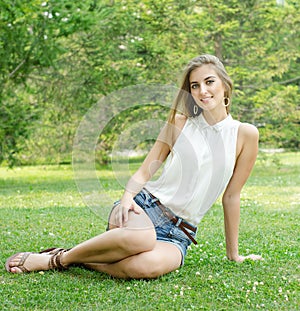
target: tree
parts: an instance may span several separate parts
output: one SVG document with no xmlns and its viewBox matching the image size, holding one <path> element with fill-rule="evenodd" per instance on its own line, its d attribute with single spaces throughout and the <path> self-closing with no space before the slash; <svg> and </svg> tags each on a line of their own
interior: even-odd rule
<svg viewBox="0 0 300 311">
<path fill-rule="evenodd" d="M 261 128 L 261 138 L 263 142 L 293 147 L 297 145 L 295 138 L 291 133 L 297 124 L 292 115 L 286 114 L 284 110 L 297 111 L 299 99 L 299 24 L 299 3 L 286 0 L 284 6 L 278 6 L 274 0 L 254 0 L 241 2 L 236 0 L 208 0 L 204 2 L 189 0 L 147 0 L 139 1 L 111 0 L 75 2 L 68 0 L 34 0 L 26 1 L 14 0 L 14 7 L 7 0 L 0 2 L 0 45 L 0 97 L 2 109 L 0 119 L 1 158 L 11 163 L 17 159 L 23 163 L 41 158 L 58 162 L 70 157 L 73 137 L 80 120 L 90 106 L 104 96 L 130 85 L 145 83 L 178 84 L 179 74 L 187 61 L 198 54 L 207 53 L 215 54 L 221 58 L 234 81 L 235 91 L 232 108 L 232 113 L 243 121 L 249 121 L 260 126 L 266 124 L 266 128 Z M 279 119 L 275 122 L 270 109 L 275 99 L 283 96 L 288 99 L 287 109 L 280 98 L 280 113 L 284 115 L 285 127 L 279 127 Z M 125 113 L 122 118 L 129 119 Z"/>
<path fill-rule="evenodd" d="M 41 103 L 45 97 L 39 94 L 52 82 L 45 77 L 47 71 L 55 74 L 59 72 L 57 61 L 66 51 L 63 38 L 68 38 L 71 34 L 89 29 L 93 14 L 92 9 L 94 1 L 75 4 L 71 1 L 47 1 L 35 0 L 27 1 L 15 0 L 12 5 L 11 1 L 3 0 L 0 5 L 0 102 L 2 106 L 0 128 L 0 161 L 5 160 L 12 166 L 16 160 L 16 155 L 20 150 L 19 140 L 26 140 L 29 136 L 33 121 L 42 118 L 44 107 Z M 90 10 L 91 14 L 86 14 Z"/>
</svg>

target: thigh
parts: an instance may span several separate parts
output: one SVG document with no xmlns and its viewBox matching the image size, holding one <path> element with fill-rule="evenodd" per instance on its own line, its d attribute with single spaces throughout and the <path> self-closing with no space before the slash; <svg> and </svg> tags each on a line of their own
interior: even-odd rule
<svg viewBox="0 0 300 311">
<path fill-rule="evenodd" d="M 139 215 L 132 211 L 129 211 L 128 221 L 124 224 L 124 228 L 133 229 L 141 229 L 154 230 L 154 226 L 150 218 L 149 217 L 142 208 L 138 206 L 137 208 L 139 212 Z M 115 224 L 116 214 L 119 207 L 119 205 L 115 205 L 117 206 L 114 206 L 109 216 L 108 225 L 108 230 L 109 230 L 113 229 L 118 227 Z"/>
<path fill-rule="evenodd" d="M 166 242 L 157 241 L 155 246 L 153 250 L 141 253 L 111 264 L 97 264 L 89 263 L 83 264 L 87 267 L 94 270 L 107 273 L 112 276 L 116 277 L 141 279 L 142 278 L 156 278 L 160 276 L 175 270 L 179 268 L 181 264 L 182 259 L 182 255 L 180 250 L 174 245 Z"/>
<path fill-rule="evenodd" d="M 144 278 L 155 278 L 168 273 L 177 269 L 181 266 L 182 258 L 182 254 L 178 247 L 173 244 L 166 242 L 157 241 L 157 242 L 153 250 L 136 255 L 129 258 L 127 263 L 125 258 L 124 265 L 128 264 L 127 269 L 132 278 L 137 277 L 141 275 Z"/>
</svg>

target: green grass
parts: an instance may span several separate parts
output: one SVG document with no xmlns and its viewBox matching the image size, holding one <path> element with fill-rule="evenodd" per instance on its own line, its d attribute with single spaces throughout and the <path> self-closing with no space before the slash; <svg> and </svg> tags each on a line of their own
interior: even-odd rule
<svg viewBox="0 0 300 311">
<path fill-rule="evenodd" d="M 300 265 L 299 244 L 299 208 L 300 178 L 299 153 L 260 154 L 255 169 L 243 191 L 240 234 L 240 254 L 259 253 L 266 259 L 261 262 L 246 261 L 240 265 L 224 259 L 225 251 L 222 208 L 219 200 L 212 208 L 199 226 L 198 246 L 192 246 L 181 269 L 155 280 L 117 280 L 103 274 L 77 268 L 64 272 L 33 273 L 24 275 L 15 275 L 5 272 L 4 265 L 7 257 L 18 251 L 35 251 L 52 246 L 69 247 L 103 231 L 106 223 L 86 207 L 75 185 L 72 168 L 68 166 L 37 166 L 16 168 L 12 170 L 0 168 L 1 253 L 0 288 L 0 310 L 206 310 L 299 310 L 300 301 L 299 286 L 299 269 Z M 111 190 L 110 196 L 117 198 L 121 192 L 109 167 L 102 167 L 99 176 Z M 138 165 L 132 162 L 132 169 Z"/>
</svg>

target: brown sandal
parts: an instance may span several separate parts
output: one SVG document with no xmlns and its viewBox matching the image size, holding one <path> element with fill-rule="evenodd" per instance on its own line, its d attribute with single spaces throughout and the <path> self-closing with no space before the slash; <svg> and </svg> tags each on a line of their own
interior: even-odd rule
<svg viewBox="0 0 300 311">
<path fill-rule="evenodd" d="M 40 254 L 44 254 L 51 255 L 48 266 L 50 271 L 51 270 L 55 269 L 60 270 L 64 270 L 68 269 L 68 266 L 61 263 L 61 257 L 63 253 L 69 250 L 70 249 L 56 248 L 49 248 L 38 253 Z M 9 264 L 12 260 L 20 254 L 23 254 L 19 261 L 15 267 L 19 268 L 23 273 L 27 273 L 32 272 L 25 268 L 24 265 L 29 255 L 33 254 L 37 254 L 33 252 L 19 252 L 8 258 L 5 264 L 5 267 L 7 272 L 12 272 L 10 271 L 11 267 L 10 268 Z"/>
<path fill-rule="evenodd" d="M 23 255 L 20 259 L 18 263 L 15 267 L 17 267 L 24 273 L 26 273 L 31 272 L 25 268 L 24 265 L 24 264 L 26 260 L 30 254 L 34 254 L 31 252 L 20 252 L 18 253 L 17 253 L 8 258 L 5 264 L 5 268 L 7 272 L 12 272 L 10 271 L 11 267 L 9 265 L 10 262 L 16 257 L 20 254 L 23 253 Z"/>
<path fill-rule="evenodd" d="M 43 254 L 53 255 L 50 257 L 49 264 L 49 270 L 57 269 L 58 270 L 67 270 L 69 267 L 67 265 L 63 265 L 61 262 L 61 258 L 62 254 L 71 249 L 55 248 L 49 248 L 38 253 Z"/>
</svg>

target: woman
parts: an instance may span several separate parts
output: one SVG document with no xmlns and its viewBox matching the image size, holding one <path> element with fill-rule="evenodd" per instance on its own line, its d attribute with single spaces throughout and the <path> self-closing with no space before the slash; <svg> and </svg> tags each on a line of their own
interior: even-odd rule
<svg viewBox="0 0 300 311">
<path fill-rule="evenodd" d="M 73 264 L 82 264 L 86 267 L 120 278 L 154 278 L 175 270 L 183 264 L 187 248 L 192 242 L 196 244 L 195 237 L 198 223 L 222 192 L 226 241 L 226 252 L 229 260 L 241 262 L 248 258 L 260 261 L 261 255 L 240 256 L 238 249 L 238 233 L 240 213 L 240 193 L 253 167 L 258 149 L 258 131 L 254 126 L 233 120 L 229 113 L 232 91 L 232 83 L 219 59 L 211 55 L 202 55 L 191 60 L 184 73 L 183 82 L 166 126 L 162 130 L 157 140 L 141 166 L 129 181 L 120 201 L 116 203 L 109 217 L 108 231 L 68 250 L 56 248 L 46 250 L 40 253 L 25 252 L 15 254 L 6 261 L 7 272 L 18 273 L 54 269 L 66 269 Z M 149 181 L 165 160 L 166 162 L 161 176 L 155 181 Z"/>
</svg>

